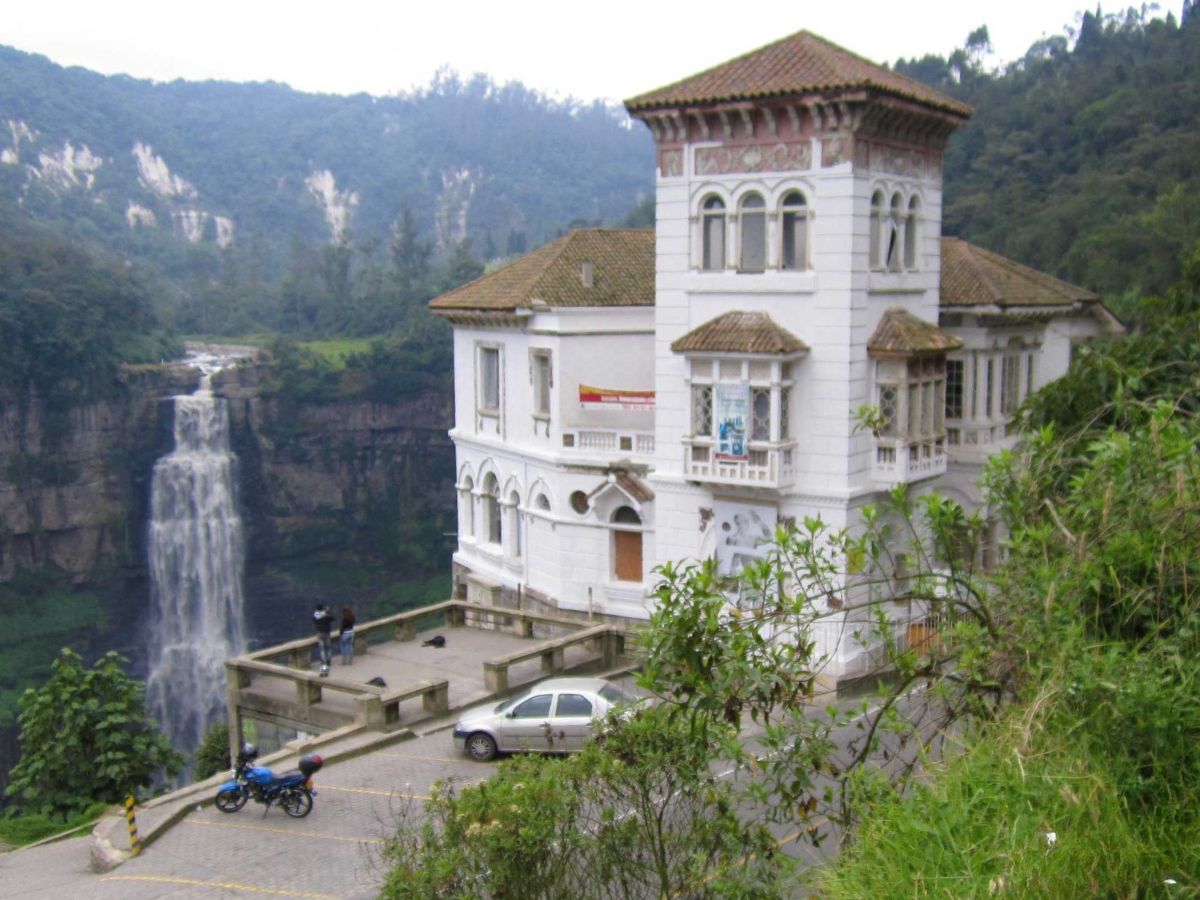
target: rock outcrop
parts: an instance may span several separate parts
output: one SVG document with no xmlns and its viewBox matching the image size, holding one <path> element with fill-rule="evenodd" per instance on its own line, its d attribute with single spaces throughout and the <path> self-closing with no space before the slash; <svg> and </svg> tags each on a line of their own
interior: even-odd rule
<svg viewBox="0 0 1200 900">
<path fill-rule="evenodd" d="M 390 405 L 351 401 L 298 405 L 260 394 L 263 369 L 250 366 L 220 373 L 213 390 L 229 399 L 241 505 L 247 527 L 248 557 L 258 560 L 320 555 L 349 560 L 402 556 L 397 537 L 428 527 L 433 538 L 454 525 L 453 449 L 447 434 L 450 419 L 449 398 L 432 395 Z M 137 575 L 144 567 L 147 511 L 154 462 L 172 447 L 172 395 L 195 390 L 200 372 L 179 365 L 128 369 L 112 398 L 57 412 L 48 411 L 36 400 L 0 404 L 0 580 L 9 580 L 18 569 L 52 567 L 71 573 L 78 583 L 90 583 L 117 573 Z"/>
</svg>

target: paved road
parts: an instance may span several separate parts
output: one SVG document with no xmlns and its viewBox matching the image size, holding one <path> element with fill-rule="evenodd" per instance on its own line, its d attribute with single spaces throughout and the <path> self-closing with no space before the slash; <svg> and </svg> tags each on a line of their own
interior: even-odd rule
<svg viewBox="0 0 1200 900">
<path fill-rule="evenodd" d="M 471 783 L 487 777 L 494 768 L 456 754 L 447 731 L 390 746 L 359 758 L 327 765 L 315 777 L 318 794 L 309 817 L 295 820 L 274 807 L 267 811 L 253 802 L 237 814 L 223 814 L 211 806 L 191 813 L 146 850 L 105 876 L 87 872 L 90 841 L 78 839 L 0 856 L 0 898 L 50 897 L 77 900 L 276 896 L 325 900 L 375 897 L 384 874 L 376 859 L 383 838 L 394 830 L 396 817 L 426 797 L 435 780 L 449 778 Z"/>
<path fill-rule="evenodd" d="M 147 900 L 153 898 L 249 897 L 266 896 L 336 900 L 375 897 L 385 874 L 377 855 L 386 836 L 394 832 L 397 817 L 418 812 L 433 783 L 442 778 L 473 784 L 491 775 L 495 764 L 475 762 L 457 753 L 446 729 L 344 761 L 327 764 L 315 777 L 318 794 L 309 817 L 294 820 L 275 807 L 267 811 L 253 802 L 237 814 L 224 814 L 210 806 L 192 812 L 138 856 L 104 876 L 88 872 L 90 839 L 77 839 L 0 856 L 0 898 L 69 898 L 73 900 Z M 818 865 L 836 851 L 837 834 L 828 827 L 821 829 L 832 839 L 820 849 L 813 848 L 794 828 L 772 828 L 786 852 Z M 850 725 L 838 736 L 847 743 L 858 731 Z"/>
</svg>

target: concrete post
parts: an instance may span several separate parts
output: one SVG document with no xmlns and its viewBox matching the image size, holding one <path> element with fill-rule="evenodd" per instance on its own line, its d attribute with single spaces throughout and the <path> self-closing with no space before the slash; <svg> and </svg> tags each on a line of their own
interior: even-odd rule
<svg viewBox="0 0 1200 900">
<path fill-rule="evenodd" d="M 448 681 L 442 681 L 424 694 L 422 699 L 424 711 L 432 714 L 443 715 L 449 711 L 448 696 Z"/>
<path fill-rule="evenodd" d="M 226 699 L 230 757 L 231 763 L 236 759 L 244 740 L 244 734 L 239 701 L 240 689 L 250 685 L 250 673 L 242 670 L 238 667 L 236 661 L 225 661 L 226 681 Z"/>
</svg>

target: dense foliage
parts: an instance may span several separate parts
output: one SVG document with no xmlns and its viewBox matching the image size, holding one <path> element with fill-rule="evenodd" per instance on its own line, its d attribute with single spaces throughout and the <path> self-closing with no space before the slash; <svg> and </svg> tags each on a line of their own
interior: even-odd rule
<svg viewBox="0 0 1200 900">
<path fill-rule="evenodd" d="M 732 785 L 706 766 L 710 755 L 703 745 L 689 740 L 678 724 L 652 709 L 608 722 L 604 735 L 578 756 L 561 759 L 523 758 L 504 762 L 494 776 L 476 786 L 439 785 L 423 810 L 408 810 L 384 855 L 393 866 L 381 896 L 416 900 L 431 897 L 559 898 L 728 897 L 750 898 L 786 896 L 773 839 L 764 826 L 744 826 Z"/>
<path fill-rule="evenodd" d="M 40 689 L 27 689 L 20 702 L 22 759 L 11 771 L 11 781 L 5 792 L 19 810 L 67 816 L 99 802 L 115 803 L 149 785 L 154 774 L 164 768 L 169 776 L 177 773 L 183 761 L 146 715 L 143 685 L 122 672 L 123 658 L 111 651 L 89 669 L 75 652 L 64 649 L 54 664 L 54 674 Z"/>
<path fill-rule="evenodd" d="M 0 369 L 0 390 L 10 400 L 27 401 L 31 389 L 54 407 L 113 392 L 122 362 L 155 361 L 179 351 L 179 346 L 156 331 L 156 318 L 144 286 L 125 268 L 97 258 L 76 247 L 27 233 L 0 238 L 0 343 L 5 349 L 5 364 Z"/>
<path fill-rule="evenodd" d="M 1147 302 L 1142 332 L 1127 343 L 1098 347 L 1076 360 L 1067 379 L 1032 399 L 1027 418 L 1041 424 L 1020 453 L 999 457 L 989 474 L 991 497 L 1009 530 L 1008 557 L 992 583 L 1013 635 L 1006 667 L 1019 675 L 1014 705 L 997 724 L 975 732 L 967 754 L 929 763 L 930 778 L 908 795 L 876 782 L 860 784 L 869 812 L 839 866 L 824 879 L 825 893 L 838 898 L 870 895 L 882 884 L 911 896 L 1085 896 L 1193 896 L 1200 891 L 1200 570 L 1200 363 L 1186 346 L 1200 333 L 1200 257 L 1192 254 L 1185 281 L 1170 289 L 1165 300 Z"/>
<path fill-rule="evenodd" d="M 32 218 L 72 241 L 100 246 L 162 276 L 164 298 L 187 304 L 179 325 L 193 331 L 230 333 L 247 325 L 291 332 L 328 326 L 303 320 L 314 294 L 344 292 L 325 312 L 345 303 L 346 273 L 377 265 L 396 235 L 413 226 L 440 266 L 450 260 L 461 241 L 470 240 L 475 256 L 489 261 L 532 250 L 572 221 L 613 221 L 653 188 L 652 142 L 645 129 L 629 129 L 622 113 L 602 104 L 553 100 L 523 86 L 441 72 L 422 91 L 387 97 L 304 94 L 281 84 L 158 83 L 61 67 L 44 58 L 0 46 L 0 121 L 15 123 L 0 136 L 12 164 L 0 164 L 0 226 Z M 390 326 L 369 323 L 372 310 L 356 309 L 336 327 L 375 334 Z M 161 160 L 158 183 L 138 167 L 135 146 Z M 221 249 L 216 216 L 232 222 L 232 243 Z M 345 209 L 345 230 L 333 228 L 326 210 Z M 42 164 L 38 156 L 69 159 L 71 166 Z M 371 295 L 371 287 L 359 285 L 356 297 Z"/>
<path fill-rule="evenodd" d="M 1090 288 L 1119 303 L 1123 315 L 1142 294 L 1161 292 L 1180 275 L 1180 256 L 1200 237 L 1200 126 L 1200 16 L 1185 9 L 1184 21 L 1149 18 L 1154 6 L 1113 15 L 1085 11 L 1077 31 L 1036 41 L 1022 59 L 996 73 L 983 66 L 988 43 L 986 27 L 972 34 L 965 47 L 948 56 L 899 61 L 896 68 L 970 103 L 976 109 L 972 122 L 952 138 L 945 156 L 944 231 Z"/>
</svg>

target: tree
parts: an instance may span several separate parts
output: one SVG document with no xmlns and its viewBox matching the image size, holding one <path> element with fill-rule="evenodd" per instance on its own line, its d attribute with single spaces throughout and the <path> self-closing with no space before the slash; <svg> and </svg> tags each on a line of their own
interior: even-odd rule
<svg viewBox="0 0 1200 900">
<path fill-rule="evenodd" d="M 447 260 L 442 283 L 442 290 L 447 291 L 473 280 L 482 275 L 485 270 L 484 264 L 475 257 L 473 253 L 470 238 L 465 238 L 456 245 L 453 255 Z"/>
<path fill-rule="evenodd" d="M 111 650 L 88 669 L 79 655 L 65 648 L 53 665 L 54 673 L 41 689 L 27 689 L 21 699 L 19 721 L 22 759 L 12 771 L 7 793 L 25 811 L 70 815 L 98 801 L 113 803 L 149 785 L 156 772 L 164 769 L 169 777 L 180 770 L 183 758 L 169 746 L 166 738 L 145 714 L 144 685 L 123 673 L 124 658 Z"/>
<path fill-rule="evenodd" d="M 193 769 L 193 774 L 197 780 L 202 780 L 231 767 L 229 752 L 229 733 L 228 724 L 222 721 L 214 724 L 205 735 L 196 753 Z"/>
<path fill-rule="evenodd" d="M 520 758 L 502 762 L 496 775 L 476 786 L 437 785 L 420 822 L 404 820 L 384 853 L 392 867 L 382 895 L 387 898 L 463 897 L 528 898 L 616 898 L 726 896 L 769 898 L 787 896 L 779 875 L 786 871 L 767 828 L 740 815 L 733 786 L 709 765 L 710 751 L 688 737 L 680 724 L 652 709 L 609 719 L 598 738 L 579 755 L 562 759 Z"/>
</svg>

